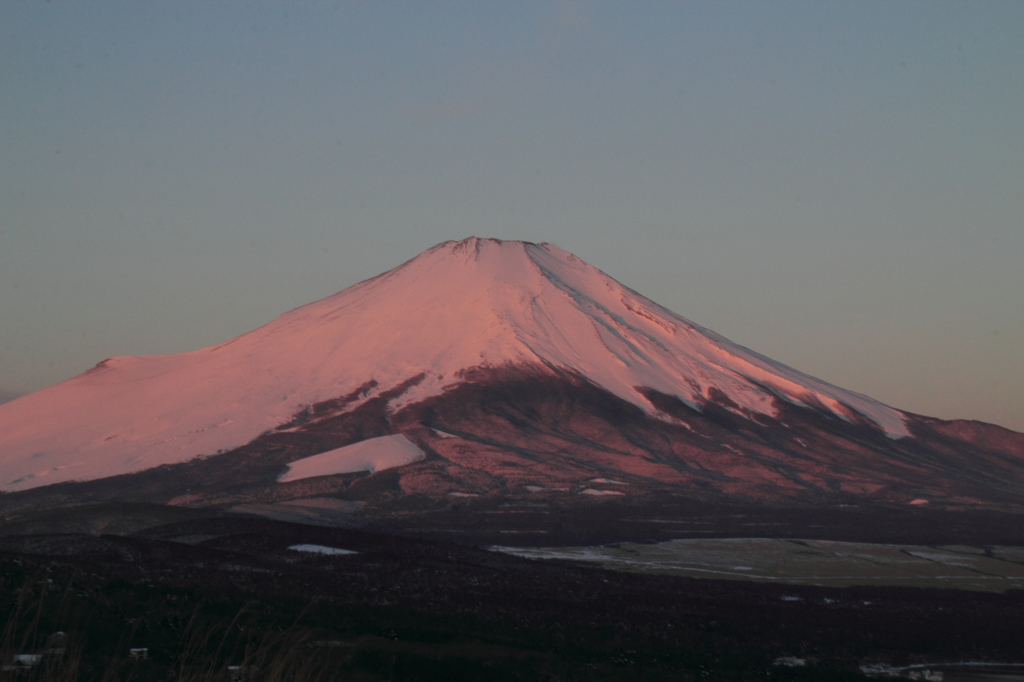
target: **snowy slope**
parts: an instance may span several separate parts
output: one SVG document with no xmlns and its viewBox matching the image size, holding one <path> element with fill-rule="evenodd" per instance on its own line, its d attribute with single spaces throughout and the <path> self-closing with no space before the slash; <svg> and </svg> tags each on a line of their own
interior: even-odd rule
<svg viewBox="0 0 1024 682">
<path fill-rule="evenodd" d="M 402 434 L 373 438 L 291 462 L 287 471 L 278 477 L 278 482 L 291 482 L 319 476 L 365 471 L 372 473 L 408 464 L 424 458 L 425 454 Z"/>
<path fill-rule="evenodd" d="M 283 424 L 308 405 L 351 393 L 371 380 L 378 382 L 370 397 L 423 373 L 423 380 L 390 403 L 393 410 L 436 394 L 459 382 L 461 373 L 468 368 L 525 365 L 569 370 L 660 417 L 638 388 L 648 387 L 695 404 L 717 388 L 743 410 L 772 415 L 775 397 L 830 410 L 846 420 L 866 416 L 893 437 L 908 436 L 902 413 L 868 398 L 834 387 L 745 349 L 655 304 L 567 252 L 550 245 L 471 238 L 438 245 L 392 271 L 285 314 L 259 329 L 217 346 L 178 355 L 112 358 L 80 376 L 0 406 L 0 490 L 18 490 L 69 480 L 89 480 L 183 461 L 240 446 L 263 432 Z"/>
</svg>

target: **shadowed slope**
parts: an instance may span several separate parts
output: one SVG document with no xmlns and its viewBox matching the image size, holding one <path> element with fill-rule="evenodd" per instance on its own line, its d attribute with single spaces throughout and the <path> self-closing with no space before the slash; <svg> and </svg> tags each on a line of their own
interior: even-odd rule
<svg viewBox="0 0 1024 682">
<path fill-rule="evenodd" d="M 680 523 L 700 509 L 729 508 L 803 514 L 803 537 L 825 510 L 858 509 L 869 516 L 984 511 L 1024 513 L 1024 461 L 1002 450 L 953 438 L 938 430 L 949 423 L 921 419 L 909 422 L 917 437 L 894 440 L 869 423 L 851 423 L 826 411 L 779 402 L 779 417 L 746 418 L 710 399 L 696 409 L 671 396 L 649 391 L 650 399 L 674 420 L 660 419 L 574 375 L 506 369 L 473 371 L 460 386 L 392 413 L 387 408 L 394 393 L 385 393 L 349 411 L 334 404 L 315 405 L 294 421 L 221 456 L 91 482 L 60 484 L 3 496 L 0 505 L 6 514 L 41 507 L 113 501 L 131 501 L 238 510 L 331 525 L 447 526 L 450 531 L 477 537 L 483 528 L 549 533 L 564 515 L 591 514 L 596 507 L 612 505 L 605 522 L 628 538 L 648 537 L 644 529 L 623 530 L 620 521 L 631 516 Z M 425 454 L 423 460 L 375 473 L 338 468 L 336 473 L 284 482 L 289 462 L 399 432 Z M 878 526 L 855 538 L 860 541 L 887 530 Z M 678 537 L 679 525 L 663 527 Z"/>
</svg>

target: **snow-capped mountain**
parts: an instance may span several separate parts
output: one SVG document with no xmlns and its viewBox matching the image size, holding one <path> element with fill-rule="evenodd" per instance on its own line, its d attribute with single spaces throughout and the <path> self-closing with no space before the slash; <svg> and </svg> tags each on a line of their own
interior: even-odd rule
<svg viewBox="0 0 1024 682">
<path fill-rule="evenodd" d="M 475 495 L 519 485 L 555 490 L 555 480 L 605 494 L 624 494 L 624 485 L 585 488 L 585 477 L 603 471 L 641 477 L 653 484 L 682 484 L 706 477 L 722 493 L 815 487 L 865 494 L 901 484 L 901 477 L 925 470 L 936 481 L 949 473 L 936 474 L 933 455 L 920 455 L 923 428 L 944 443 L 962 440 L 947 424 L 912 416 L 856 393 L 832 386 L 735 344 L 650 301 L 590 265 L 552 245 L 472 238 L 438 245 L 393 270 L 288 313 L 254 331 L 212 347 L 178 355 L 111 358 L 75 378 L 0 406 L 0 490 L 16 491 L 63 482 L 95 480 L 173 465 L 217 460 L 220 453 L 278 453 L 264 459 L 279 485 L 296 485 L 286 472 L 305 469 L 298 461 L 320 455 L 308 479 L 353 473 L 344 447 L 404 432 L 413 448 L 375 456 L 362 446 L 356 459 L 411 471 L 445 470 L 452 480 L 416 487 L 412 474 L 403 474 L 404 493 Z M 580 476 L 543 473 L 567 448 L 551 448 L 542 430 L 555 419 L 551 397 L 566 389 L 564 403 L 610 400 L 630 423 L 658 433 L 674 463 L 624 433 L 612 417 L 604 416 L 586 445 L 571 437 Z M 481 410 L 481 387 L 517 386 L 521 396 L 526 384 L 543 389 L 510 447 L 533 464 L 511 465 L 491 432 L 474 434 L 463 419 Z M 997 451 L 1019 481 L 1024 442 L 999 429 Z M 381 418 L 375 427 L 352 432 L 351 426 L 371 411 Z M 489 481 L 451 475 L 455 469 L 485 472 Z M 615 460 L 596 464 L 612 448 Z M 511 477 L 496 472 L 511 467 L 520 473 Z"/>
</svg>

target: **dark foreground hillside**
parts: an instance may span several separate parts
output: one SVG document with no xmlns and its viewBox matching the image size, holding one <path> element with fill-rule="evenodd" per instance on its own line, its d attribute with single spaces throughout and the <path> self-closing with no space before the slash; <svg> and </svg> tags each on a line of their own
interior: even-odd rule
<svg viewBox="0 0 1024 682">
<path fill-rule="evenodd" d="M 967 660 L 1005 662 L 1024 660 L 1024 595 L 893 588 L 826 589 L 618 573 L 565 563 L 530 561 L 460 544 L 363 531 L 298 525 L 248 517 L 185 518 L 125 535 L 39 534 L 0 536 L 4 664 L 20 653 L 42 657 L 27 669 L 0 672 L 2 679 L 161 680 L 646 680 L 861 679 L 860 665 Z M 357 552 L 330 556 L 287 549 L 303 542 Z M 790 668 L 776 663 L 781 656 L 803 659 L 807 667 Z M 145 661 L 128 658 L 131 648 L 147 648 Z"/>
</svg>

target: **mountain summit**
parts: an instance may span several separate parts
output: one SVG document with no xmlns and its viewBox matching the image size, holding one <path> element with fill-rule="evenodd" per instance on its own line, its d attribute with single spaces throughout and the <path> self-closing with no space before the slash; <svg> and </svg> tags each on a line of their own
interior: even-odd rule
<svg viewBox="0 0 1024 682">
<path fill-rule="evenodd" d="M 103 479 L 170 465 L 211 466 L 217 455 L 242 453 L 281 488 L 320 477 L 348 487 L 353 470 L 361 476 L 397 467 L 404 472 L 399 493 L 480 495 L 520 487 L 573 490 L 601 472 L 642 477 L 652 485 L 696 486 L 695 491 L 775 497 L 807 492 L 943 496 L 963 502 L 978 499 L 978 491 L 953 491 L 946 478 L 960 471 L 960 483 L 993 479 L 1020 481 L 1024 443 L 1011 432 L 983 425 L 964 440 L 964 425 L 913 416 L 811 377 L 733 343 L 652 302 L 569 253 L 550 244 L 473 238 L 436 246 L 391 271 L 283 315 L 263 327 L 216 346 L 178 355 L 111 358 L 70 380 L 0 406 L 0 490 L 16 491 L 63 482 Z M 999 453 L 996 469 L 965 465 L 962 459 Z M 520 414 L 496 424 L 495 399 Z M 343 449 L 361 443 L 356 470 Z M 496 435 L 514 423 L 519 431 L 502 442 Z M 625 490 L 589 487 L 597 493 L 623 495 Z M 589 414 L 586 427 L 578 425 L 580 409 Z M 551 443 L 555 426 L 564 445 Z"/>
</svg>

